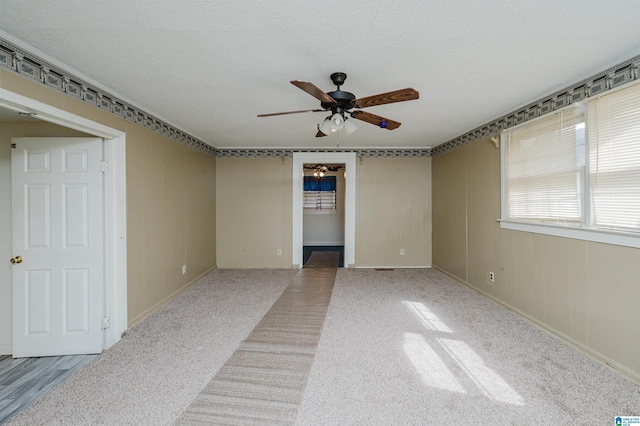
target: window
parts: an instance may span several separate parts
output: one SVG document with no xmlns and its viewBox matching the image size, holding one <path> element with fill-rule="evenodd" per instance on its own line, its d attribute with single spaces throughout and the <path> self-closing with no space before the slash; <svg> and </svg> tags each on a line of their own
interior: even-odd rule
<svg viewBox="0 0 640 426">
<path fill-rule="evenodd" d="M 584 116 L 574 108 L 545 116 L 527 126 L 522 126 L 505 133 L 506 216 L 512 219 L 539 220 L 580 224 L 584 222 L 582 201 L 583 197 L 585 160 L 584 155 Z"/>
<path fill-rule="evenodd" d="M 315 177 L 305 176 L 304 179 L 303 202 L 303 207 L 306 209 L 336 211 L 336 176 L 327 176 L 319 178 Z"/>
<path fill-rule="evenodd" d="M 640 232 L 640 85 L 636 85 L 588 103 L 588 124 L 590 180 L 593 209 L 593 226 L 606 229 Z"/>
<path fill-rule="evenodd" d="M 586 106 L 572 106 L 504 131 L 502 135 L 503 157 L 503 205 L 502 222 L 562 227 L 607 233 L 631 233 L 636 240 L 631 246 L 640 246 L 640 145 L 640 83 L 588 101 Z M 525 230 L 561 235 L 537 229 Z M 502 226 L 507 228 L 524 229 L 511 225 Z M 584 239 L 593 239 L 589 237 L 576 237 Z"/>
</svg>

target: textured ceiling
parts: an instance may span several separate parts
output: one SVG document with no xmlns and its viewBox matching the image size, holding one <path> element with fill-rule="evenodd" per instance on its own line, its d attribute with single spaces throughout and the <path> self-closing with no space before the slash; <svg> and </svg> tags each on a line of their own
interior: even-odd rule
<svg viewBox="0 0 640 426">
<path fill-rule="evenodd" d="M 416 147 L 435 146 L 549 94 L 640 54 L 640 1 L 634 0 L 432 0 L 392 2 L 375 0 L 325 1 L 274 0 L 269 2 L 186 0 L 180 1 L 158 0 L 3 0 L 0 16 L 0 29 L 96 81 L 132 103 L 216 147 Z M 335 90 L 328 76 L 339 70 L 349 75 L 342 89 L 361 97 L 411 86 L 420 92 L 420 100 L 368 108 L 369 112 L 402 122 L 400 129 L 388 131 L 357 120 L 358 130 L 349 136 L 343 133 L 315 139 L 316 126 L 328 114 L 315 112 L 257 119 L 256 114 L 319 108 L 319 101 L 289 83 L 293 79 L 310 81 L 325 91 Z"/>
</svg>

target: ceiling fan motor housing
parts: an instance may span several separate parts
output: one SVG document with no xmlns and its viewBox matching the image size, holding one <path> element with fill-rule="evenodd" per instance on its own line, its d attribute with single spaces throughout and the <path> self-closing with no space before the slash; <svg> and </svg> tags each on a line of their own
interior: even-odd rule
<svg viewBox="0 0 640 426">
<path fill-rule="evenodd" d="M 356 97 L 352 93 L 340 90 L 340 86 L 344 83 L 347 77 L 347 74 L 342 72 L 337 72 L 330 75 L 333 84 L 337 86 L 337 91 L 329 92 L 326 93 L 335 100 L 335 103 L 321 102 L 321 106 L 326 109 L 331 109 L 333 114 L 337 113 L 341 113 L 346 110 L 353 108 Z"/>
<path fill-rule="evenodd" d="M 339 107 L 343 110 L 347 110 L 353 108 L 353 104 L 356 98 L 355 95 L 349 92 L 338 90 L 326 93 L 330 96 L 336 101 L 338 107 Z M 326 109 L 332 109 L 336 107 L 335 103 L 321 102 L 321 106 Z"/>
</svg>

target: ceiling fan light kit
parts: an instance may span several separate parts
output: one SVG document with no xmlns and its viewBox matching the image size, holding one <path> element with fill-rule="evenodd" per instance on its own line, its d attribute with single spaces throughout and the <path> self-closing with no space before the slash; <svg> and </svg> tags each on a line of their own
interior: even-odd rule
<svg viewBox="0 0 640 426">
<path fill-rule="evenodd" d="M 320 126 L 319 129 L 319 131 L 323 133 L 325 136 L 330 134 L 331 130 L 332 130 L 331 123 L 331 118 L 329 117 L 327 117 Z"/>
<path fill-rule="evenodd" d="M 340 113 L 336 113 L 331 117 L 330 124 L 331 122 L 331 127 L 332 129 L 338 131 L 343 129 L 345 120 Z"/>
<path fill-rule="evenodd" d="M 357 128 L 357 127 L 351 120 L 347 119 L 344 122 L 344 129 L 346 133 L 346 134 L 350 134 L 354 132 Z"/>
<path fill-rule="evenodd" d="M 357 99 L 352 93 L 340 90 L 347 77 L 344 72 L 337 72 L 330 75 L 333 84 L 337 87 L 335 91 L 325 93 L 310 82 L 294 80 L 290 83 L 320 100 L 322 109 L 292 111 L 257 115 L 262 117 L 309 112 L 328 112 L 332 113 L 318 127 L 317 137 L 327 136 L 333 131 L 338 131 L 344 129 L 347 134 L 353 133 L 358 127 L 348 119 L 347 114 L 354 118 L 377 126 L 383 129 L 393 130 L 399 127 L 402 123 L 359 110 L 362 108 L 419 99 L 419 93 L 412 88 L 408 88 Z"/>
</svg>

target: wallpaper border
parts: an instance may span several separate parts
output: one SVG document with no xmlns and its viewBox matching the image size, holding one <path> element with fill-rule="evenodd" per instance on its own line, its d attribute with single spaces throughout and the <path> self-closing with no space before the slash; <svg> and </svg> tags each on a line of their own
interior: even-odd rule
<svg viewBox="0 0 640 426">
<path fill-rule="evenodd" d="M 0 67 L 13 71 L 22 76 L 40 83 L 49 88 L 53 89 L 131 122 L 138 124 L 164 136 L 209 155 L 215 156 L 215 148 L 201 140 L 190 135 L 138 108 L 131 106 L 126 102 L 106 92 L 59 68 L 48 63 L 37 56 L 22 49 L 0 37 Z"/>
<path fill-rule="evenodd" d="M 292 158 L 294 153 L 342 153 L 355 152 L 357 158 L 361 159 L 366 158 L 408 158 L 431 157 L 431 148 L 413 149 L 301 149 L 297 148 L 285 149 L 250 149 L 244 148 L 240 149 L 224 148 L 218 148 L 216 151 L 216 158 Z"/>
<path fill-rule="evenodd" d="M 481 139 L 497 134 L 503 130 L 562 108 L 566 106 L 606 92 L 631 82 L 640 78 L 640 54 L 617 65 L 579 82 L 514 111 L 493 121 L 478 127 L 464 134 L 435 147 L 431 151 L 433 156 L 441 155 Z"/>
</svg>

